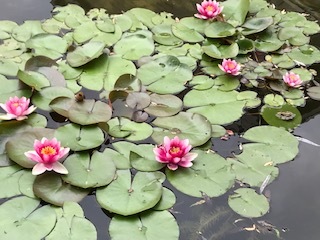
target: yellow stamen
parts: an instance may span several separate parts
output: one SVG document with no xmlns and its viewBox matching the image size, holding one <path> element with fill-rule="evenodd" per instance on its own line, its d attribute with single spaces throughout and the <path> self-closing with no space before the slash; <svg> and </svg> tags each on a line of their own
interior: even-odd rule
<svg viewBox="0 0 320 240">
<path fill-rule="evenodd" d="M 178 147 L 173 147 L 169 150 L 171 151 L 169 152 L 174 154 L 179 152 L 180 150 L 180 148 Z"/>
<path fill-rule="evenodd" d="M 21 105 L 17 102 L 16 102 L 12 104 L 14 107 L 17 107 Z"/>
<path fill-rule="evenodd" d="M 232 62 L 228 62 L 227 65 L 229 69 L 234 69 L 235 68 L 235 64 Z"/>
<path fill-rule="evenodd" d="M 206 11 L 213 11 L 214 10 L 213 6 L 207 6 L 206 9 Z"/>
<path fill-rule="evenodd" d="M 52 155 L 56 154 L 56 150 L 52 147 L 51 146 L 47 146 L 41 149 L 41 154 L 46 155 Z"/>
</svg>

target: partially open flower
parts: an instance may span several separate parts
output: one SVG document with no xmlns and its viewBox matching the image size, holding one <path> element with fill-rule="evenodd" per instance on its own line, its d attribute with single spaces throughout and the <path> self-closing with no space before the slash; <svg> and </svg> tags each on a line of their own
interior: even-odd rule
<svg viewBox="0 0 320 240">
<path fill-rule="evenodd" d="M 29 114 L 33 112 L 36 108 L 37 107 L 33 106 L 33 105 L 29 107 L 30 100 L 25 97 L 20 98 L 16 96 L 14 97 L 10 97 L 8 101 L 4 104 L 0 103 L 0 107 L 7 112 L 6 113 L 5 115 L 0 115 L 0 120 L 8 120 L 15 119 L 19 121 L 26 119 Z"/>
<path fill-rule="evenodd" d="M 190 151 L 192 147 L 189 143 L 189 139 L 181 140 L 177 136 L 172 139 L 171 140 L 168 136 L 164 137 L 164 143 L 154 148 L 153 150 L 155 154 L 156 159 L 158 162 L 167 164 L 167 167 L 172 170 L 176 170 L 179 166 L 184 167 L 190 167 L 193 165 L 192 161 L 196 158 L 198 154 L 196 153 L 190 153 Z"/>
<path fill-rule="evenodd" d="M 200 4 L 202 5 L 196 3 L 197 9 L 199 13 L 195 14 L 194 16 L 201 19 L 214 19 L 222 12 L 223 8 L 224 7 L 219 7 L 219 3 L 214 0 L 205 0 Z"/>
<path fill-rule="evenodd" d="M 289 86 L 295 88 L 300 87 L 302 83 L 302 80 L 301 80 L 299 75 L 292 72 L 287 72 L 283 77 L 284 82 Z"/>
<path fill-rule="evenodd" d="M 38 163 L 33 167 L 32 172 L 33 175 L 37 175 L 41 174 L 47 170 L 50 171 L 52 170 L 59 173 L 63 174 L 67 174 L 68 170 L 58 161 L 63 160 L 70 150 L 69 148 L 64 148 L 60 146 L 60 142 L 55 138 L 49 140 L 46 138 L 42 138 L 42 140 L 40 141 L 36 139 L 34 142 L 34 151 L 29 151 L 24 153 L 27 158 Z"/>
<path fill-rule="evenodd" d="M 240 74 L 240 71 L 239 73 L 241 66 L 235 60 L 227 59 L 223 59 L 221 66 L 220 64 L 218 65 L 221 70 L 227 73 L 235 76 Z"/>
</svg>

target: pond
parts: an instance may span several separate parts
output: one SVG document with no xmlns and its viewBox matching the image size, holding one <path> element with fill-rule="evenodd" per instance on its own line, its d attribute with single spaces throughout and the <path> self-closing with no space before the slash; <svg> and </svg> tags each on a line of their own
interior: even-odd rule
<svg viewBox="0 0 320 240">
<path fill-rule="evenodd" d="M 320 181 L 320 148 L 305 141 L 300 141 L 298 154 L 293 161 L 279 165 L 280 173 L 274 182 L 266 187 L 265 191 L 270 199 L 270 212 L 258 219 L 245 218 L 233 212 L 227 204 L 229 195 L 233 194 L 233 188 L 219 198 L 198 198 L 188 196 L 178 191 L 174 192 L 177 198 L 175 205 L 171 210 L 179 225 L 180 231 L 180 240 L 193 240 L 226 239 L 230 240 L 257 239 L 278 239 L 276 231 L 278 231 L 282 239 L 291 240 L 299 240 L 303 239 L 318 240 L 320 236 L 319 220 L 320 216 L 320 193 L 317 189 Z M 158 12 L 164 11 L 169 12 L 180 18 L 194 15 L 196 1 L 184 1 L 183 5 L 178 1 L 165 0 L 161 1 L 112 1 L 98 0 L 94 1 L 84 0 L 73 1 L 61 0 L 46 1 L 40 0 L 17 0 L 3 2 L 0 9 L 0 19 L 16 21 L 20 24 L 24 21 L 33 19 L 38 20 L 50 18 L 53 7 L 73 3 L 78 4 L 86 10 L 97 7 L 106 9 L 111 13 L 120 13 L 135 7 L 143 7 Z M 253 111 L 234 123 L 225 127 L 234 131 L 236 136 L 229 136 L 228 140 L 215 140 L 213 149 L 223 157 L 230 157 L 233 153 L 240 154 L 239 143 L 243 141 L 238 135 L 259 124 L 261 120 Z M 295 129 L 293 134 L 302 138 L 307 139 L 315 143 L 320 144 L 319 126 L 320 122 L 320 106 L 318 101 L 308 100 L 306 107 L 300 108 L 302 116 L 302 124 Z M 79 203 L 83 208 L 86 216 L 96 227 L 98 234 L 98 239 L 110 239 L 108 231 L 111 215 L 107 211 L 103 211 L 93 195 L 89 195 Z M 309 1 L 275 1 L 273 3 L 280 9 L 284 8 L 293 11 L 306 11 L 311 14 L 310 18 L 320 20 L 319 12 L 320 8 L 319 4 Z M 97 93 L 89 90 L 85 93 L 87 98 L 98 98 Z M 312 37 L 312 43 L 320 48 L 319 34 Z M 163 184 L 170 189 L 175 189 L 169 182 Z M 272 224 L 276 230 L 269 226 L 262 228 L 266 222 Z M 50 119 L 61 120 L 42 112 Z M 54 128 L 56 122 L 52 121 L 48 125 Z M 316 64 L 313 68 L 320 72 L 320 67 Z M 256 226 L 260 227 L 257 232 Z"/>
</svg>

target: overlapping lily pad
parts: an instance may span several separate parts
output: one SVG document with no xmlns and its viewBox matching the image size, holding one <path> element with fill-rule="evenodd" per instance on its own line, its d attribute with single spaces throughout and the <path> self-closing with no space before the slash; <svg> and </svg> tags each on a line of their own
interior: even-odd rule
<svg viewBox="0 0 320 240">
<path fill-rule="evenodd" d="M 45 237 L 50 233 L 54 226 L 56 221 L 56 216 L 55 212 L 52 207 L 48 205 L 39 208 L 40 201 L 36 199 L 30 198 L 25 196 L 21 196 L 9 200 L 0 205 L 0 214 L 2 217 L 0 221 L 2 228 L 0 232 L 0 239 L 24 239 L 28 240 L 35 239 L 41 239 Z M 25 233 L 31 231 L 33 232 L 29 235 Z"/>
<path fill-rule="evenodd" d="M 186 112 L 181 112 L 176 115 L 169 117 L 159 117 L 154 120 L 153 123 L 157 128 L 154 128 L 154 131 L 152 135 L 153 140 L 158 144 L 162 143 L 165 136 L 172 138 L 175 136 L 179 136 L 180 139 L 189 139 L 191 146 L 199 146 L 203 144 L 209 140 L 211 136 L 211 125 L 206 118 L 199 114 L 190 113 Z"/>
<path fill-rule="evenodd" d="M 69 173 L 61 178 L 66 182 L 79 187 L 84 188 L 88 188 L 104 186 L 110 183 L 113 179 L 115 175 L 116 168 L 112 160 L 107 158 L 106 154 L 98 152 L 94 152 L 92 156 L 87 153 L 77 153 L 70 156 L 65 160 L 64 165 L 67 168 Z"/>
<path fill-rule="evenodd" d="M 235 177 L 231 170 L 231 167 L 227 161 L 217 154 L 210 152 L 204 152 L 199 150 L 194 152 L 199 153 L 196 159 L 193 161 L 194 165 L 189 168 L 179 168 L 178 170 L 174 171 L 166 169 L 166 174 L 169 182 L 176 188 L 180 191 L 190 196 L 201 197 L 204 193 L 210 197 L 216 197 L 221 195 L 225 193 L 234 183 Z"/>
<path fill-rule="evenodd" d="M 236 190 L 234 195 L 230 195 L 229 198 L 228 202 L 230 207 L 236 212 L 242 216 L 252 218 L 260 217 L 264 215 L 268 212 L 269 208 L 269 203 L 265 196 L 263 195 L 259 195 L 252 189 L 245 188 L 241 188 Z"/>
<path fill-rule="evenodd" d="M 110 236 L 111 234 L 112 239 L 125 239 L 128 237 L 127 232 L 130 232 L 130 236 L 136 240 L 156 240 L 160 239 L 173 240 L 179 240 L 179 228 L 175 219 L 169 212 L 165 211 L 148 211 L 137 216 L 124 217 L 117 215 L 112 218 L 109 228 Z"/>
</svg>

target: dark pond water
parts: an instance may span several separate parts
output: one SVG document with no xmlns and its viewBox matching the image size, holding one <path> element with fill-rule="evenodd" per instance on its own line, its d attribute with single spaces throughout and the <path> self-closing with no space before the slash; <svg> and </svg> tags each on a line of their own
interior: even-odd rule
<svg viewBox="0 0 320 240">
<path fill-rule="evenodd" d="M 303 142 L 300 145 L 300 152 L 294 161 L 280 166 L 280 175 L 267 189 L 271 194 L 271 208 L 269 213 L 260 219 L 271 223 L 278 228 L 284 240 L 320 240 L 320 193 L 319 189 L 320 177 L 320 148 Z M 197 207 L 189 207 L 200 199 L 187 197 L 182 194 L 177 193 L 177 202 L 174 208 L 174 214 L 179 223 L 181 234 L 181 240 L 221 240 L 242 240 L 257 239 L 266 240 L 279 239 L 271 233 L 259 234 L 255 232 L 239 231 L 242 226 L 251 227 L 253 222 L 249 219 L 234 225 L 234 221 L 241 217 L 231 211 L 226 203 L 228 194 Z M 134 7 L 145 7 L 158 12 L 165 11 L 174 13 L 176 17 L 191 16 L 195 10 L 194 5 L 197 1 L 161 0 L 146 1 L 136 0 L 127 1 L 119 0 L 53 0 L 50 4 L 49 0 L 17 0 L 9 1 L 1 0 L 0 11 L 0 19 L 7 19 L 21 23 L 25 20 L 49 18 L 53 5 L 64 5 L 68 3 L 77 3 L 87 10 L 94 7 L 106 8 L 111 13 L 119 13 Z M 302 109 L 304 123 L 295 130 L 294 134 L 320 144 L 320 102 L 311 102 L 306 108 Z M 109 218 L 99 207 L 94 198 L 89 196 L 81 204 L 85 211 L 86 217 L 93 222 L 98 231 L 98 240 L 109 240 L 108 233 Z M 278 9 L 284 9 L 309 12 L 311 18 L 320 20 L 320 1 L 310 0 L 301 1 L 295 0 L 291 1 L 287 0 L 273 0 Z M 228 155 L 237 145 L 237 138 L 233 137 L 231 141 L 215 143 L 216 150 L 222 155 Z M 239 123 L 232 125 L 232 129 L 242 131 L 257 123 L 257 119 L 251 115 L 242 119 Z M 314 37 L 313 44 L 320 46 L 320 35 Z M 316 66 L 318 73 L 320 68 Z"/>
</svg>

